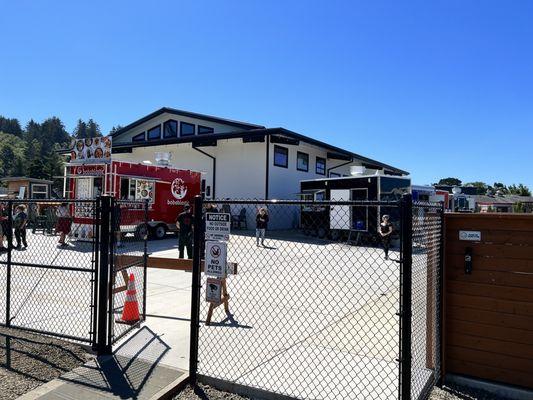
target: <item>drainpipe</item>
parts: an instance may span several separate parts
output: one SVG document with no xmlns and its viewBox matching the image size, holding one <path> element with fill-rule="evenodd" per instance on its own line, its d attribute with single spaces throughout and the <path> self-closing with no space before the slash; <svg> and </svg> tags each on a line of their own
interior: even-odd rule
<svg viewBox="0 0 533 400">
<path fill-rule="evenodd" d="M 270 144 L 270 136 L 266 134 L 266 166 L 265 187 L 265 200 L 269 200 L 269 168 L 270 162 L 269 164 Z"/>
<path fill-rule="evenodd" d="M 199 152 L 212 159 L 213 163 L 213 174 L 212 193 L 212 198 L 216 200 L 216 158 L 213 156 L 196 147 L 195 148 L 193 144 L 193 149 L 194 149 Z"/>
</svg>

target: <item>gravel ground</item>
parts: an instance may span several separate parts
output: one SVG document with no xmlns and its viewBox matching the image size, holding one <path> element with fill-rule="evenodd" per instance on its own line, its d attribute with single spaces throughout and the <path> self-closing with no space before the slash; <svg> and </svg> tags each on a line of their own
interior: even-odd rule
<svg viewBox="0 0 533 400">
<path fill-rule="evenodd" d="M 448 385 L 441 388 L 435 388 L 431 394 L 429 400 L 506 400 L 500 397 L 496 397 L 486 392 L 457 386 Z M 195 391 L 192 386 L 188 386 L 173 399 L 175 400 L 244 400 L 249 398 L 221 391 L 205 385 L 199 385 Z"/>
<path fill-rule="evenodd" d="M 83 364 L 91 357 L 81 346 L 68 342 L 18 330 L 0 327 L 0 400 L 8 400 L 15 399 L 25 393 Z M 7 365 L 7 349 L 10 349 L 11 356 L 10 365 Z"/>
<path fill-rule="evenodd" d="M 220 391 L 209 386 L 200 384 L 196 389 L 189 385 L 173 399 L 176 400 L 238 400 L 244 400 L 249 398 L 234 394 Z"/>
<path fill-rule="evenodd" d="M 485 391 L 481 390 L 473 389 L 455 385 L 445 385 L 441 388 L 434 388 L 429 400 L 507 400 L 501 397 L 497 397 Z"/>
</svg>

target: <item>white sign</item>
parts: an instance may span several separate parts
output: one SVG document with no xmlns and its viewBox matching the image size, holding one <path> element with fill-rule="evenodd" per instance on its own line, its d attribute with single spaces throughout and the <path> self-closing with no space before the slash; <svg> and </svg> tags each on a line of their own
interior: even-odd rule
<svg viewBox="0 0 533 400">
<path fill-rule="evenodd" d="M 218 241 L 206 241 L 205 266 L 205 273 L 219 278 L 225 278 L 226 276 L 227 247 L 226 243 Z"/>
<path fill-rule="evenodd" d="M 228 213 L 206 213 L 206 217 L 205 240 L 221 240 L 228 241 L 229 239 L 231 224 L 231 215 Z"/>
<path fill-rule="evenodd" d="M 112 141 L 111 137 L 94 137 L 96 138 L 75 139 L 72 141 L 70 154 L 71 158 L 70 163 L 99 163 L 110 162 L 111 158 L 112 145 Z"/>
<path fill-rule="evenodd" d="M 216 303 L 220 303 L 221 301 L 222 283 L 220 279 L 214 278 L 207 278 L 206 287 L 206 300 L 207 302 Z"/>
<path fill-rule="evenodd" d="M 463 230 L 459 231 L 459 240 L 472 241 L 481 241 L 481 232 L 479 231 L 461 231 Z"/>
</svg>

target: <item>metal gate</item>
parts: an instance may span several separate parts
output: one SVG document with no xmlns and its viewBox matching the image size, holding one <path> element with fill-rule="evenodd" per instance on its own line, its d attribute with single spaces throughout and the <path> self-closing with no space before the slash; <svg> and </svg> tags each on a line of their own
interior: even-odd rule
<svg viewBox="0 0 533 400">
<path fill-rule="evenodd" d="M 89 344 L 101 354 L 110 352 L 114 344 L 144 320 L 146 299 L 147 217 L 148 202 L 120 201 L 104 196 L 94 200 L 7 200 L 1 204 L 0 247 L 0 309 L 5 309 L 5 313 L 0 313 L 0 325 L 21 329 Z M 136 325 L 120 324 L 122 311 L 131 274 L 133 274 L 141 319 Z M 66 203 L 67 215 L 66 222 L 58 219 L 58 209 Z M 62 230 L 70 230 L 64 245 L 60 244 Z M 24 229 L 19 225 L 24 219 Z M 27 218 L 20 218 L 23 211 Z"/>
<path fill-rule="evenodd" d="M 2 215 L 0 240 L 3 250 L 0 254 L 0 284 L 2 291 L 0 298 L 0 308 L 6 312 L 0 316 L 0 325 L 22 329 L 91 344 L 95 342 L 95 329 L 94 322 L 96 298 L 95 282 L 98 264 L 98 251 L 99 243 L 96 220 L 99 204 L 96 200 L 79 200 L 73 201 L 59 200 L 5 200 L 0 211 Z M 70 214 L 87 218 L 88 224 L 63 224 L 63 228 L 71 230 L 63 247 L 59 242 L 57 208 L 64 202 Z"/>
<path fill-rule="evenodd" d="M 267 392 L 299 399 L 321 398 L 326 399 L 423 399 L 439 378 L 440 358 L 440 337 L 438 327 L 440 308 L 442 206 L 435 204 L 413 204 L 410 195 L 394 202 L 354 201 L 335 202 L 299 201 L 246 201 L 232 200 L 205 202 L 198 198 L 195 204 L 195 226 L 190 369 L 191 379 L 250 395 Z M 228 274 L 221 288 L 220 301 L 206 302 L 207 292 L 219 284 L 201 273 L 205 246 L 201 208 L 231 214 L 232 233 L 227 244 Z M 386 213 L 393 227 L 390 239 L 381 239 L 379 222 Z M 268 219 L 265 239 L 261 230 L 256 230 L 259 209 L 265 209 Z M 344 221 L 340 227 L 334 221 Z"/>
</svg>

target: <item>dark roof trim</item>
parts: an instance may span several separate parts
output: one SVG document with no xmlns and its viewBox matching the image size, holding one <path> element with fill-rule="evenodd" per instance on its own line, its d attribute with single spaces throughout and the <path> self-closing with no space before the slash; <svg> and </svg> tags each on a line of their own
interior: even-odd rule
<svg viewBox="0 0 533 400">
<path fill-rule="evenodd" d="M 5 182 L 24 181 L 28 181 L 29 183 L 44 184 L 53 184 L 54 182 L 50 180 L 33 178 L 25 177 L 6 177 L 0 179 L 1 182 Z"/>
<path fill-rule="evenodd" d="M 217 123 L 229 125 L 247 130 L 251 129 L 266 128 L 263 126 L 244 122 L 221 118 L 204 114 L 195 113 L 172 108 L 164 107 L 118 130 L 111 135 L 112 137 L 116 137 L 164 113 L 200 119 Z"/>
<path fill-rule="evenodd" d="M 213 139 L 219 140 L 249 137 L 251 135 L 267 135 L 272 137 L 281 135 L 287 137 L 298 140 L 302 142 L 327 149 L 328 151 L 354 158 L 363 163 L 364 165 L 369 166 L 382 168 L 391 173 L 395 174 L 408 175 L 408 172 L 366 157 L 359 155 L 300 134 L 293 132 L 283 128 L 263 128 L 259 129 L 254 129 L 243 132 L 239 132 L 219 133 L 211 134 Z M 198 142 L 205 140 L 205 136 L 191 136 L 161 140 L 156 140 L 148 142 L 126 142 L 128 143 L 113 142 L 113 149 L 129 148 L 186 143 L 192 142 L 193 146 Z"/>
</svg>

